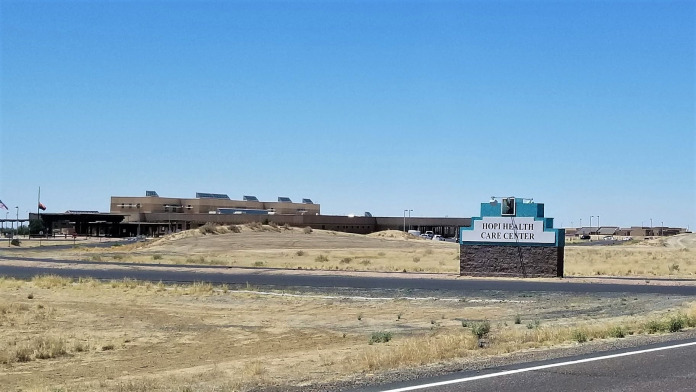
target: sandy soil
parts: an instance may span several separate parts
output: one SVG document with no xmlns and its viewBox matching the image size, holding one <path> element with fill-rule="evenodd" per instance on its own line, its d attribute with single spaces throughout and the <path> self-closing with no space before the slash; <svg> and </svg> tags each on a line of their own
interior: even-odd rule
<svg viewBox="0 0 696 392">
<path fill-rule="evenodd" d="M 573 295 L 546 293 L 405 292 L 385 290 L 379 292 L 321 291 L 266 292 L 257 289 L 198 286 L 164 286 L 130 281 L 103 283 L 88 280 L 78 283 L 61 280 L 41 279 L 30 282 L 0 280 L 0 353 L 10 353 L 18 347 L 31 346 L 38 339 L 61 339 L 66 342 L 67 353 L 48 359 L 32 358 L 25 362 L 0 357 L 0 375 L 4 389 L 85 391 L 98 389 L 107 391 L 254 390 L 283 386 L 302 389 L 308 385 L 350 380 L 394 367 L 408 368 L 408 361 L 419 364 L 418 358 L 407 359 L 405 364 L 379 363 L 380 359 L 407 345 L 415 346 L 414 356 L 422 355 L 425 363 L 432 361 L 427 350 L 434 340 L 456 339 L 470 346 L 457 348 L 456 359 L 464 362 L 504 352 L 547 347 L 548 343 L 523 340 L 561 328 L 608 323 L 626 323 L 646 316 L 659 317 L 669 309 L 682 307 L 687 298 L 650 295 L 631 296 L 613 295 Z M 516 333 L 523 338 L 512 346 L 477 349 L 468 325 L 489 319 L 495 336 Z M 393 333 L 393 340 L 385 344 L 369 344 L 371 334 L 383 331 Z M 516 315 L 521 315 L 520 324 L 515 324 Z"/>
</svg>

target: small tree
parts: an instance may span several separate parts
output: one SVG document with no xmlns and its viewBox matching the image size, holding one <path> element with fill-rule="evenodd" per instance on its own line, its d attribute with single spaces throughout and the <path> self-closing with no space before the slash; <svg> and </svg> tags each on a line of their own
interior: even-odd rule
<svg viewBox="0 0 696 392">
<path fill-rule="evenodd" d="M 43 221 L 40 219 L 31 219 L 29 222 L 29 233 L 34 235 L 38 234 L 43 231 L 44 231 L 45 227 Z"/>
<path fill-rule="evenodd" d="M 22 225 L 17 228 L 17 234 L 20 235 L 25 235 L 29 234 L 29 230 L 28 226 Z"/>
</svg>

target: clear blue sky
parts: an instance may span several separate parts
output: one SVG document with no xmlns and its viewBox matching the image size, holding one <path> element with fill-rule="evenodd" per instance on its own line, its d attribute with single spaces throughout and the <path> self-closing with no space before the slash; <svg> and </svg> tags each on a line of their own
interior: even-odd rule
<svg viewBox="0 0 696 392">
<path fill-rule="evenodd" d="M 322 205 L 323 214 L 372 213 L 377 216 L 403 216 L 403 209 L 413 209 L 413 216 L 478 216 L 480 203 L 493 196 L 531 197 L 546 204 L 547 216 L 555 217 L 557 225 L 587 225 L 591 215 L 600 215 L 602 225 L 660 225 L 696 227 L 695 5 L 694 1 L 284 1 L 270 2 L 248 1 L 3 1 L 0 6 L 0 200 L 23 215 L 36 209 L 38 186 L 50 213 L 76 209 L 108 211 L 110 195 L 141 196 L 154 189 L 162 196 L 193 197 L 196 191 L 257 196 L 263 200 L 311 198 Z"/>
</svg>

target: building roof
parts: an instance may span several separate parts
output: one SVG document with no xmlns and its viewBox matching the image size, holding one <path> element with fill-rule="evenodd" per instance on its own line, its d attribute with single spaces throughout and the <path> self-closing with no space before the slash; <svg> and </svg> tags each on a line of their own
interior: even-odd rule
<svg viewBox="0 0 696 392">
<path fill-rule="evenodd" d="M 597 234 L 602 235 L 614 235 L 620 229 L 617 227 L 612 227 L 607 226 L 603 227 L 600 227 Z"/>
</svg>

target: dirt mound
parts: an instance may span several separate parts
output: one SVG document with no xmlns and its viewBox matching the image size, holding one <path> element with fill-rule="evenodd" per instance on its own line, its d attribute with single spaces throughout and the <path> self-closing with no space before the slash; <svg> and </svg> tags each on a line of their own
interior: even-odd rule
<svg viewBox="0 0 696 392">
<path fill-rule="evenodd" d="M 417 237 L 411 234 L 396 230 L 384 230 L 386 231 L 381 231 L 373 233 L 367 235 L 367 237 L 374 238 L 400 239 L 405 240 L 415 239 L 419 239 L 421 237 Z"/>
<path fill-rule="evenodd" d="M 686 233 L 669 237 L 664 240 L 664 246 L 672 248 L 684 248 L 691 249 L 696 248 L 696 233 Z"/>
</svg>

